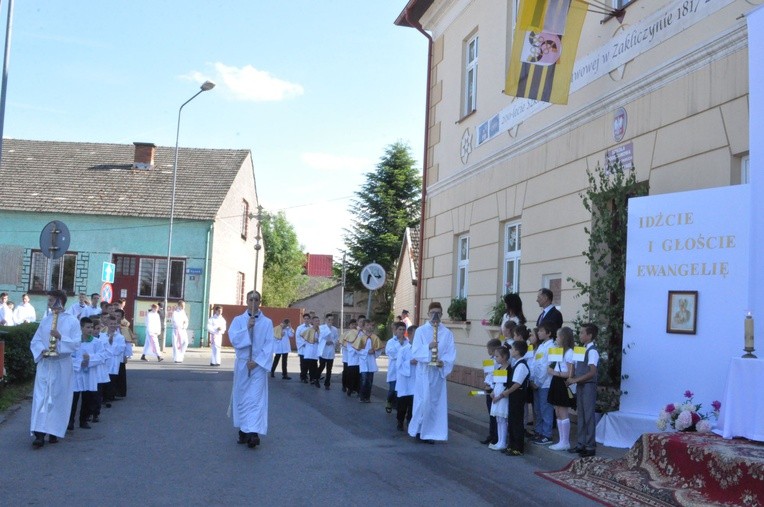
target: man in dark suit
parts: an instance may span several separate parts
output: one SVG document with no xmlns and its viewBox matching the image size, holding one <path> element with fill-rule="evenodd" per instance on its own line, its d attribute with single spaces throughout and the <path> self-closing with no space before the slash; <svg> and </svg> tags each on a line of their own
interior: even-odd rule
<svg viewBox="0 0 764 507">
<path fill-rule="evenodd" d="M 561 328 L 563 323 L 563 318 L 561 313 L 553 304 L 553 292 L 547 288 L 543 288 L 538 291 L 538 293 L 536 301 L 542 309 L 542 311 L 537 320 L 536 327 L 543 323 L 550 325 L 553 328 L 552 339 L 556 336 L 557 330 Z"/>
</svg>

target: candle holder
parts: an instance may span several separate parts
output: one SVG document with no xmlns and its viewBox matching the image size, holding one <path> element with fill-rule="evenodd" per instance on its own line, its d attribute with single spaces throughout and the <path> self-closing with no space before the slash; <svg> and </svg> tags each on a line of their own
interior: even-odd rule
<svg viewBox="0 0 764 507">
<path fill-rule="evenodd" d="M 753 353 L 755 349 L 754 346 L 754 323 L 753 318 L 751 312 L 748 312 L 746 316 L 745 321 L 744 349 L 743 350 L 747 353 L 742 356 L 742 358 L 757 358 L 757 356 Z"/>
</svg>

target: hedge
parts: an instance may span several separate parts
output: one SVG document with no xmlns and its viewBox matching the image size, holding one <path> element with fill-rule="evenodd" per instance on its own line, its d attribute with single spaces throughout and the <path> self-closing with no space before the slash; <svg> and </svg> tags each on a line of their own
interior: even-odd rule
<svg viewBox="0 0 764 507">
<path fill-rule="evenodd" d="M 6 374 L 5 381 L 9 384 L 24 382 L 34 378 L 36 369 L 35 364 L 30 349 L 31 340 L 38 327 L 39 323 L 28 323 L 16 326 L 0 326 L 0 331 L 4 331 L 0 335 L 0 340 L 5 341 L 5 364 Z"/>
</svg>

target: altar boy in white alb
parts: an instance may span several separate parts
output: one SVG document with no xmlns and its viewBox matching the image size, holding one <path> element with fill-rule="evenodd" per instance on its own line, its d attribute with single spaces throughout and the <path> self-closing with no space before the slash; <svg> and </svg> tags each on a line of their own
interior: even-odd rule
<svg viewBox="0 0 764 507">
<path fill-rule="evenodd" d="M 81 334 L 79 321 L 72 315 L 64 311 L 67 297 L 64 292 L 56 290 L 49 293 L 48 300 L 48 308 L 53 312 L 43 318 L 30 344 L 30 348 L 36 365 L 36 371 L 32 407 L 30 430 L 35 437 L 33 444 L 35 449 L 44 446 L 44 437 L 48 433 L 50 444 L 65 436 L 73 398 L 72 382 L 73 372 L 71 356 L 81 344 Z M 55 340 L 54 349 L 57 355 L 47 356 L 52 336 Z M 56 329 L 52 329 L 54 314 L 58 314 L 56 325 Z"/>
<path fill-rule="evenodd" d="M 429 321 L 417 328 L 411 348 L 411 364 L 416 366 L 416 376 L 412 417 L 408 430 L 409 435 L 421 441 L 431 443 L 435 440 L 446 441 L 448 437 L 447 377 L 453 369 L 456 353 L 453 334 L 441 323 L 442 307 L 437 301 L 429 304 L 428 313 Z M 434 335 L 435 326 L 438 330 L 437 339 L 437 365 L 431 365 L 431 349 L 435 346 Z"/>
<path fill-rule="evenodd" d="M 267 434 L 268 400 L 268 375 L 272 362 L 272 354 L 274 342 L 272 321 L 259 310 L 261 295 L 253 290 L 247 296 L 249 309 L 242 314 L 234 318 L 229 329 L 229 337 L 236 353 L 232 394 L 233 426 L 239 429 L 238 443 L 247 443 L 249 448 L 253 448 L 260 444 L 260 435 Z"/>
</svg>

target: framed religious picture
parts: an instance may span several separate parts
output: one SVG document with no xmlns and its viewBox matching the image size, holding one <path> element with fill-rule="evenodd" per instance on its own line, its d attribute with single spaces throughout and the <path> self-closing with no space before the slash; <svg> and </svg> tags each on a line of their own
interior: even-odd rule
<svg viewBox="0 0 764 507">
<path fill-rule="evenodd" d="M 669 291 L 668 296 L 666 332 L 680 334 L 696 334 L 697 322 L 697 313 L 698 291 Z"/>
</svg>

